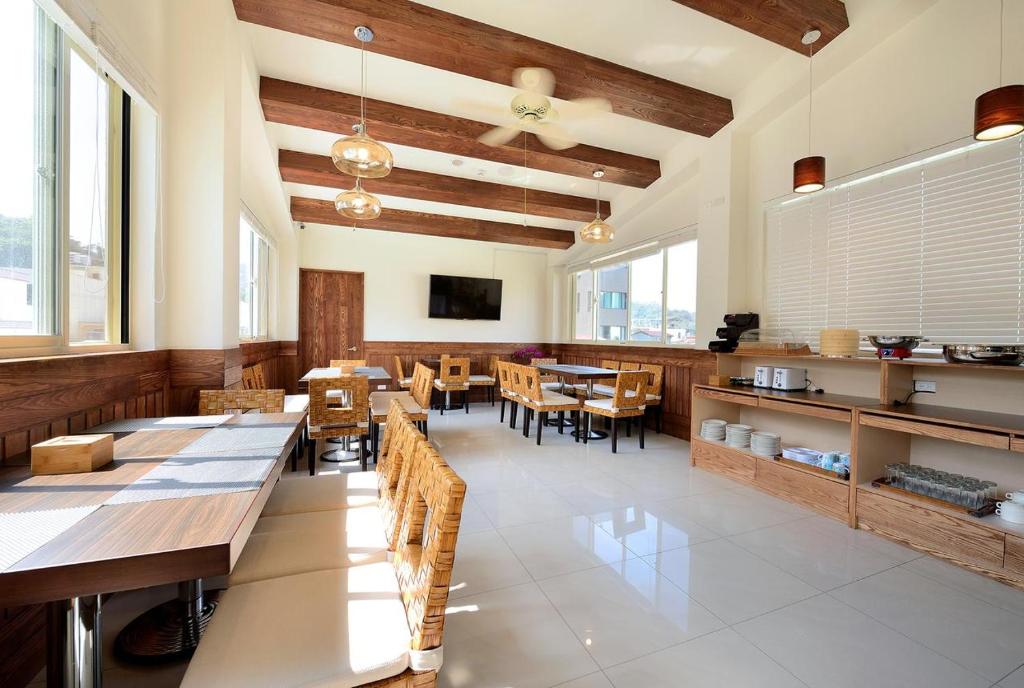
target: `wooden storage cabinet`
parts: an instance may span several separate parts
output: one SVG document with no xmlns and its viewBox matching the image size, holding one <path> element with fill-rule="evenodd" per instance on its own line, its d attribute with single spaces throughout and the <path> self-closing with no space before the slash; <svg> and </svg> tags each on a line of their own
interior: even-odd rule
<svg viewBox="0 0 1024 688">
<path fill-rule="evenodd" d="M 1011 574 L 1018 574 L 1024 577 L 1024 538 L 1010 534 L 1006 534 L 1005 539 L 1005 545 L 1004 568 Z"/>
<path fill-rule="evenodd" d="M 813 509 L 843 521 L 848 521 L 850 492 L 849 483 L 831 480 L 826 477 L 814 475 L 767 459 L 757 461 L 755 485 L 777 496 Z"/>
<path fill-rule="evenodd" d="M 695 437 L 691 443 L 691 452 L 694 465 L 698 467 L 749 483 L 755 481 L 757 458 L 749 454 Z"/>
<path fill-rule="evenodd" d="M 938 556 L 970 564 L 980 565 L 988 569 L 999 569 L 1003 567 L 1005 538 L 1002 533 L 937 510 L 904 502 L 863 489 L 857 489 L 857 517 L 859 527 L 882 534 Z"/>
</svg>

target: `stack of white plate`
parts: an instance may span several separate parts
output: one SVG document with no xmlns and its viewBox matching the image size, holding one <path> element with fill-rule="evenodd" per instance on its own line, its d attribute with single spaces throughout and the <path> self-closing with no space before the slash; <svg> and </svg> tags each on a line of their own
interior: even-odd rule
<svg viewBox="0 0 1024 688">
<path fill-rule="evenodd" d="M 771 457 L 778 456 L 781 452 L 781 439 L 778 434 L 767 432 L 752 432 L 750 436 L 751 449 L 756 454 L 760 456 Z"/>
<path fill-rule="evenodd" d="M 753 430 L 752 426 L 741 424 L 730 424 L 726 426 L 726 442 L 729 446 L 737 448 L 746 448 L 750 446 L 751 434 Z"/>
<path fill-rule="evenodd" d="M 727 421 L 718 419 L 707 419 L 702 422 L 700 435 L 705 439 L 716 441 L 723 441 L 726 437 L 726 431 Z"/>
</svg>

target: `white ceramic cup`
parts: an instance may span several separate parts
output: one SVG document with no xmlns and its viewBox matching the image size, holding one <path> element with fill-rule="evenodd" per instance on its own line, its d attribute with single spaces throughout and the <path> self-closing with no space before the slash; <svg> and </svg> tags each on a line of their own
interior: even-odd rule
<svg viewBox="0 0 1024 688">
<path fill-rule="evenodd" d="M 1017 503 L 1021 503 L 1024 504 L 1024 490 L 1016 490 L 1018 491 L 1008 492 L 1005 496 L 1007 500 Z"/>
<path fill-rule="evenodd" d="M 1006 521 L 1019 524 L 1024 524 L 1024 504 L 1010 501 L 1005 501 L 997 503 L 996 514 Z"/>
</svg>

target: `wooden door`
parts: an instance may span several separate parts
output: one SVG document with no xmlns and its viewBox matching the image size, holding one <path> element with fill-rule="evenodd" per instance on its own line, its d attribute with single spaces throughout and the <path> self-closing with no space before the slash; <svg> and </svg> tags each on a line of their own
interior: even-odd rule
<svg viewBox="0 0 1024 688">
<path fill-rule="evenodd" d="M 331 359 L 364 359 L 364 273 L 300 269 L 299 302 L 299 350 L 300 376 L 315 367 L 327 367 Z"/>
</svg>

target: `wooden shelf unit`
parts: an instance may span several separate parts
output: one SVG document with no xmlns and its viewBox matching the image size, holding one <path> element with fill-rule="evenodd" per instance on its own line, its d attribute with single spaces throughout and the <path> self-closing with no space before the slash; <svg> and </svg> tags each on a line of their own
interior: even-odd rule
<svg viewBox="0 0 1024 688">
<path fill-rule="evenodd" d="M 691 463 L 723 474 L 869 530 L 1024 590 L 1024 525 L 1011 524 L 995 516 L 979 517 L 871 486 L 871 481 L 884 475 L 884 465 L 896 462 L 928 463 L 934 450 L 941 461 L 953 456 L 962 467 L 943 465 L 944 469 L 987 478 L 987 471 L 1003 471 L 1000 491 L 1024 488 L 1024 456 L 1024 415 L 939 404 L 893 405 L 912 391 L 916 374 L 941 380 L 944 387 L 956 386 L 953 397 L 984 400 L 992 408 L 999 409 L 998 399 L 984 398 L 996 384 L 999 398 L 1024 398 L 1024 378 L 1016 376 L 1024 367 L 952 364 L 941 359 L 913 358 L 899 361 L 862 357 L 850 359 L 764 355 L 760 357 L 802 367 L 815 365 L 832 375 L 828 389 L 841 389 L 846 378 L 861 392 L 872 379 L 865 364 L 878 364 L 878 397 L 808 392 L 785 392 L 725 385 L 700 385 L 693 388 Z M 800 422 L 820 428 L 824 420 L 848 424 L 851 455 L 851 482 L 769 459 L 698 437 L 702 420 L 716 416 L 735 423 L 762 410 L 785 413 L 792 434 L 801 434 Z M 719 375 L 749 374 L 753 357 L 719 354 Z M 841 513 L 839 490 L 845 494 L 846 514 Z M 1006 376 L 991 376 L 991 372 L 1006 371 Z"/>
</svg>

